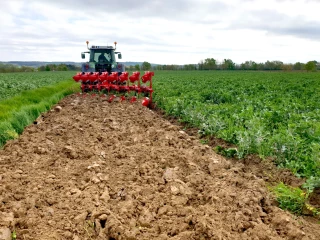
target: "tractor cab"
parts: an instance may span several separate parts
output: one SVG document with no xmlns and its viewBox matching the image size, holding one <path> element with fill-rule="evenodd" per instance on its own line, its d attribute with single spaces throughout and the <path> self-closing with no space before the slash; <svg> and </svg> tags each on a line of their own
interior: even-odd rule
<svg viewBox="0 0 320 240">
<path fill-rule="evenodd" d="M 122 57 L 120 52 L 115 52 L 117 43 L 115 42 L 115 46 L 94 46 L 88 47 L 89 42 L 87 40 L 87 47 L 89 51 L 89 52 L 84 52 L 80 55 L 84 60 L 85 56 L 85 53 L 89 53 L 90 54 L 89 58 L 89 62 L 83 64 L 82 67 L 82 72 L 118 72 L 119 74 L 124 71 L 124 65 L 116 62 L 116 54 L 118 59 L 121 59 Z"/>
</svg>

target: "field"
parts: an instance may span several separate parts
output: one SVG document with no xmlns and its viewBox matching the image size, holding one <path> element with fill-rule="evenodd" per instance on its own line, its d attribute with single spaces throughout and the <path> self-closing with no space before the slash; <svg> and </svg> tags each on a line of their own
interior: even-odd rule
<svg viewBox="0 0 320 240">
<path fill-rule="evenodd" d="M 144 107 L 140 103 L 116 102 L 108 103 L 105 98 L 83 98 L 76 95 L 72 95 L 59 102 L 60 111 L 51 111 L 44 115 L 38 123 L 27 127 L 19 139 L 9 142 L 0 153 L 0 210 L 0 229 L 3 224 L 16 231 L 17 239 L 44 239 L 48 240 L 63 239 L 225 239 L 317 239 L 320 233 L 319 223 L 309 222 L 300 217 L 294 217 L 275 206 L 268 192 L 265 182 L 246 169 L 242 163 L 231 164 L 228 160 L 214 153 L 210 147 L 201 143 L 198 139 L 189 135 L 154 112 Z"/>
<path fill-rule="evenodd" d="M 270 191 L 269 181 L 237 159 L 252 153 L 265 157 L 269 156 L 281 166 L 291 167 L 295 174 L 310 179 L 309 188 L 319 179 L 319 149 L 319 109 L 318 90 L 319 74 L 313 73 L 213 72 L 156 72 L 153 84 L 156 106 L 190 126 L 198 128 L 200 135 L 219 137 L 233 144 L 237 150 L 220 149 L 220 153 L 233 158 L 233 162 L 214 152 L 210 146 L 196 136 L 188 135 L 183 127 L 172 124 L 158 113 L 142 106 L 140 102 L 132 103 L 115 99 L 112 103 L 98 96 L 80 96 L 72 93 L 79 90 L 79 85 L 70 81 L 73 73 L 66 73 L 59 82 L 22 92 L 18 92 L 0 102 L 0 132 L 4 142 L 11 138 L 0 151 L 0 232 L 13 233 L 17 239 L 73 239 L 302 239 L 318 239 L 320 232 L 319 221 L 311 216 L 318 214 L 319 199 L 317 194 L 312 206 L 307 204 L 308 193 L 299 189 L 292 191 L 281 183 L 277 190 L 279 194 L 285 193 L 287 198 L 278 198 L 279 206 Z M 279 205 L 298 214 L 294 215 L 280 209 Z M 34 80 L 34 75 L 25 74 L 25 79 Z M 268 169 L 258 169 L 262 172 Z"/>
<path fill-rule="evenodd" d="M 65 96 L 78 90 L 78 86 L 71 79 L 71 72 L 38 72 L 36 73 L 8 73 L 0 74 L 0 148 L 7 140 L 16 138 L 23 131 L 24 127 L 33 122 L 40 114 L 49 110 L 53 104 L 55 104 Z"/>
<path fill-rule="evenodd" d="M 158 107 L 164 109 L 167 114 L 178 117 L 182 121 L 198 128 L 201 135 L 213 135 L 237 146 L 236 155 L 240 158 L 248 154 L 254 153 L 259 155 L 263 158 L 270 156 L 274 158 L 278 165 L 289 168 L 299 177 L 320 177 L 320 91 L 320 73 L 255 72 L 221 72 L 217 71 L 195 72 L 168 72 L 157 75 L 157 80 L 154 84 L 155 97 Z"/>
<path fill-rule="evenodd" d="M 35 72 L 31 73 L 29 72 L 27 73 L 0 73 L 0 101 L 13 97 L 13 96 L 21 94 L 22 91 L 31 90 L 55 84 L 65 80 L 70 79 L 71 73 L 69 72 Z"/>
</svg>

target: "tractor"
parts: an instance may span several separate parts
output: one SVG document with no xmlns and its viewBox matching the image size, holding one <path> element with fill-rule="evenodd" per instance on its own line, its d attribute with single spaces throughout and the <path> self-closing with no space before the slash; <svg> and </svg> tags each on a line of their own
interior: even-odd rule
<svg viewBox="0 0 320 240">
<path fill-rule="evenodd" d="M 87 92 L 92 92 L 94 97 L 98 92 L 101 97 L 108 97 L 108 101 L 111 102 L 119 95 L 122 102 L 127 99 L 132 103 L 137 101 L 137 99 L 140 95 L 144 96 L 141 104 L 147 107 L 151 107 L 153 90 L 152 87 L 152 78 L 155 72 L 147 71 L 140 78 L 140 72 L 133 72 L 131 76 L 125 70 L 124 64 L 116 62 L 116 54 L 119 60 L 122 58 L 121 53 L 116 51 L 117 42 L 114 42 L 115 46 L 88 46 L 89 42 L 86 41 L 88 52 L 82 52 L 80 56 L 84 59 L 86 53 L 90 53 L 89 62 L 82 64 L 82 72 L 76 74 L 73 78 L 76 82 L 81 82 L 81 90 L 84 97 Z"/>
<path fill-rule="evenodd" d="M 91 45 L 93 46 L 89 47 L 89 41 L 86 41 L 87 47 L 89 51 L 81 53 L 81 58 L 85 60 L 85 54 L 88 53 L 90 54 L 89 58 L 89 62 L 85 63 L 82 64 L 82 72 L 107 72 L 109 73 L 114 72 L 118 72 L 119 74 L 125 71 L 125 68 L 123 64 L 119 63 L 116 62 L 116 60 L 115 56 L 117 55 L 119 60 L 123 57 L 122 56 L 120 52 L 116 52 L 116 48 L 117 42 L 114 42 L 114 47 L 112 46 L 97 46 Z"/>
</svg>

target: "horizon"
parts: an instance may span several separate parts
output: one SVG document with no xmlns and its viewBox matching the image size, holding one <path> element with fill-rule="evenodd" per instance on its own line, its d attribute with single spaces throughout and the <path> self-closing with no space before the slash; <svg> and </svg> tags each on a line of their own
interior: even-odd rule
<svg viewBox="0 0 320 240">
<path fill-rule="evenodd" d="M 19 61 L 12 60 L 14 61 L 0 61 L 0 63 L 21 63 L 25 62 L 30 63 L 34 62 L 37 63 L 53 63 L 51 64 L 58 63 L 74 63 L 81 64 L 86 62 L 84 61 L 78 61 L 80 62 L 72 61 L 27 61 L 29 60 L 24 61 L 18 60 Z M 304 62 L 300 61 L 292 63 L 287 63 L 280 60 L 268 60 L 265 62 L 257 62 L 253 60 L 246 60 L 249 62 L 251 61 L 257 64 L 264 64 L 268 61 L 270 62 L 274 62 L 278 61 L 281 62 L 286 65 L 293 65 L 296 63 L 300 63 L 305 64 L 310 61 Z M 180 66 L 189 65 L 197 65 L 201 64 L 200 61 L 198 63 L 180 64 L 176 64 L 150 63 L 152 65 L 176 65 Z M 142 63 L 146 61 L 118 61 L 116 62 L 125 63 Z M 223 61 L 218 61 L 217 59 L 216 64 L 218 65 L 223 63 Z M 241 64 L 246 62 L 247 61 L 240 63 L 234 62 L 235 65 L 241 65 Z M 320 61 L 314 60 L 309 60 L 312 61 L 316 61 L 318 65 L 320 62 Z"/>
</svg>

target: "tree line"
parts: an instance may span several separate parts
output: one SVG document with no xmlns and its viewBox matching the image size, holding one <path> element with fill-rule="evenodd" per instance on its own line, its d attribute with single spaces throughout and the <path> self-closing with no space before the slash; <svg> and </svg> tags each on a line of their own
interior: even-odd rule
<svg viewBox="0 0 320 240">
<path fill-rule="evenodd" d="M 174 64 L 168 65 L 152 65 L 147 62 L 143 62 L 141 65 L 137 64 L 133 66 L 127 66 L 126 70 L 130 71 L 149 70 L 242 70 L 265 71 L 302 71 L 304 70 L 309 71 L 313 71 L 320 70 L 320 62 L 314 61 L 310 61 L 306 63 L 297 62 L 293 64 L 286 64 L 280 61 L 267 61 L 264 63 L 259 63 L 252 61 L 245 61 L 244 63 L 238 64 L 234 63 L 231 59 L 225 59 L 221 62 L 219 62 L 213 58 L 207 58 L 202 60 L 197 64 L 175 65 Z"/>
<path fill-rule="evenodd" d="M 264 71 L 315 71 L 320 70 L 320 62 L 314 61 L 309 61 L 306 63 L 297 62 L 293 64 L 286 64 L 280 61 L 267 61 L 264 63 L 259 63 L 252 61 L 245 61 L 244 63 L 238 64 L 234 63 L 231 59 L 225 59 L 221 62 L 219 62 L 213 58 L 208 58 L 201 60 L 198 64 L 194 64 L 176 65 L 175 64 L 151 65 L 149 62 L 145 61 L 141 64 L 126 66 L 126 71 L 137 71 L 144 70 L 142 71 L 155 70 L 241 70 Z M 23 72 L 46 71 L 81 71 L 81 67 L 79 66 L 68 64 L 50 64 L 41 66 L 37 68 L 32 67 L 28 66 L 21 66 L 10 64 L 0 63 L 0 73 L 17 72 Z"/>
<path fill-rule="evenodd" d="M 75 66 L 76 65 L 66 64 L 49 64 L 47 65 L 41 66 L 36 69 L 39 71 L 81 71 L 81 67 Z"/>
<path fill-rule="evenodd" d="M 0 73 L 18 72 L 34 72 L 35 70 L 35 68 L 34 67 L 22 66 L 21 67 L 16 65 L 10 64 L 0 63 Z"/>
<path fill-rule="evenodd" d="M 50 64 L 41 66 L 37 68 L 29 66 L 20 66 L 12 64 L 0 63 L 0 73 L 20 72 L 26 72 L 45 71 L 81 71 L 81 67 L 69 64 Z"/>
<path fill-rule="evenodd" d="M 300 71 L 304 70 L 311 71 L 315 71 L 320 69 L 320 64 L 316 61 L 310 61 L 306 63 L 297 62 L 293 64 L 286 64 L 280 61 L 267 61 L 264 63 L 259 63 L 252 61 L 246 61 L 240 64 L 236 64 L 230 59 L 224 59 L 220 64 L 213 58 L 208 58 L 201 61 L 198 65 L 198 70 L 258 70 L 262 71 L 264 70 L 268 71 L 273 70 L 273 71 L 278 70 L 291 71 L 296 70 Z"/>
</svg>

